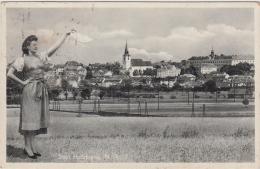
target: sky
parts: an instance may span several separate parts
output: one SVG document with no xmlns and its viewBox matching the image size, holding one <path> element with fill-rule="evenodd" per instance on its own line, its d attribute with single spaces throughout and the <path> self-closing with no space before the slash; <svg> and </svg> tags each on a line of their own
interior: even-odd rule
<svg viewBox="0 0 260 169">
<path fill-rule="evenodd" d="M 188 58 L 192 56 L 202 56 L 209 55 L 211 48 L 214 48 L 216 54 L 254 54 L 254 9 L 246 8 L 163 8 L 97 8 L 11 8 L 7 9 L 7 62 L 10 62 L 22 54 L 21 47 L 24 37 L 34 34 L 39 38 L 39 50 L 43 51 L 47 49 L 59 39 L 63 33 L 73 28 L 78 31 L 68 38 L 62 46 L 52 57 L 50 62 L 56 64 L 62 64 L 70 60 L 74 60 L 84 64 L 113 62 L 117 61 L 121 62 L 126 42 L 127 41 L 130 54 L 133 58 L 140 58 L 154 62 L 163 60 L 180 61 Z"/>
</svg>

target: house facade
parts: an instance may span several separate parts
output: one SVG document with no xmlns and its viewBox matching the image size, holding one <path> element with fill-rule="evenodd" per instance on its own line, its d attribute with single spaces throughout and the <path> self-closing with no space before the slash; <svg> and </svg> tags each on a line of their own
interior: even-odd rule
<svg viewBox="0 0 260 169">
<path fill-rule="evenodd" d="M 104 78 L 102 81 L 102 87 L 108 87 L 118 85 L 122 83 L 122 79 L 120 78 L 114 77 L 112 78 Z"/>
<path fill-rule="evenodd" d="M 204 74 L 208 74 L 212 72 L 216 72 L 217 70 L 217 66 L 216 65 L 211 63 L 210 65 L 209 63 L 207 64 L 203 63 L 205 64 L 201 64 L 201 73 Z"/>
<path fill-rule="evenodd" d="M 180 86 L 187 87 L 193 86 L 194 83 L 196 79 L 196 76 L 195 76 L 191 74 L 182 74 L 184 75 L 181 75 L 178 77 L 178 81 L 180 85 Z"/>
<path fill-rule="evenodd" d="M 163 66 L 162 68 L 157 69 L 157 78 L 162 78 L 171 77 L 175 77 L 179 75 L 181 71 L 181 69 L 177 68 L 173 65 L 165 65 L 167 66 Z"/>
<path fill-rule="evenodd" d="M 228 79 L 231 84 L 231 86 L 239 86 L 237 87 L 246 86 L 253 86 L 254 84 L 254 78 L 250 76 L 244 75 L 232 75 L 234 76 L 229 76 L 229 78 Z"/>
<path fill-rule="evenodd" d="M 252 55 L 235 55 L 237 56 L 233 56 L 232 60 L 231 65 L 235 65 L 240 63 L 244 63 L 255 64 L 254 56 Z"/>
</svg>

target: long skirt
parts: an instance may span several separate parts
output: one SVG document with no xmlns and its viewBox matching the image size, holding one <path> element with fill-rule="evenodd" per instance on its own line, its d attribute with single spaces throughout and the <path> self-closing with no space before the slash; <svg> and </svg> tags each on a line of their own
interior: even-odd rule
<svg viewBox="0 0 260 169">
<path fill-rule="evenodd" d="M 29 83 L 23 88 L 21 104 L 20 120 L 19 127 L 19 132 L 23 135 L 27 133 L 28 132 L 32 132 L 36 135 L 41 134 L 46 134 L 50 119 L 49 106 L 49 102 L 47 89 L 43 82 L 39 81 L 33 81 Z"/>
</svg>

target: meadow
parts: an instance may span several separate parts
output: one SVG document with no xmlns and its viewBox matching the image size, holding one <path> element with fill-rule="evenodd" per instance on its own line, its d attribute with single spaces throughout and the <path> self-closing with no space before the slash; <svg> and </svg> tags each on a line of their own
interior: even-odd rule
<svg viewBox="0 0 260 169">
<path fill-rule="evenodd" d="M 103 117 L 95 115 L 87 115 L 85 114 L 81 117 L 77 117 L 76 114 L 61 112 L 52 112 L 52 122 L 47 135 L 37 136 L 39 148 L 43 155 L 42 157 L 34 161 L 25 157 L 22 152 L 23 146 L 23 137 L 18 133 L 19 109 L 8 109 L 7 114 L 7 162 L 106 162 L 253 162 L 255 154 L 254 147 L 255 141 L 254 117 L 234 117 L 222 118 L 198 117 L 194 118 L 190 117 Z"/>
</svg>

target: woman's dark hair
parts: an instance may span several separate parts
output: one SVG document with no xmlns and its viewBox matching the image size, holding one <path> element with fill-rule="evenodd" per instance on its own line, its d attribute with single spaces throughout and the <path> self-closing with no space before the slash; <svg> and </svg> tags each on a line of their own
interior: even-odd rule
<svg viewBox="0 0 260 169">
<path fill-rule="evenodd" d="M 29 52 L 28 47 L 32 41 L 38 41 L 38 39 L 35 35 L 31 35 L 27 37 L 24 41 L 22 45 L 22 48 L 23 54 L 27 54 L 28 56 Z"/>
</svg>

